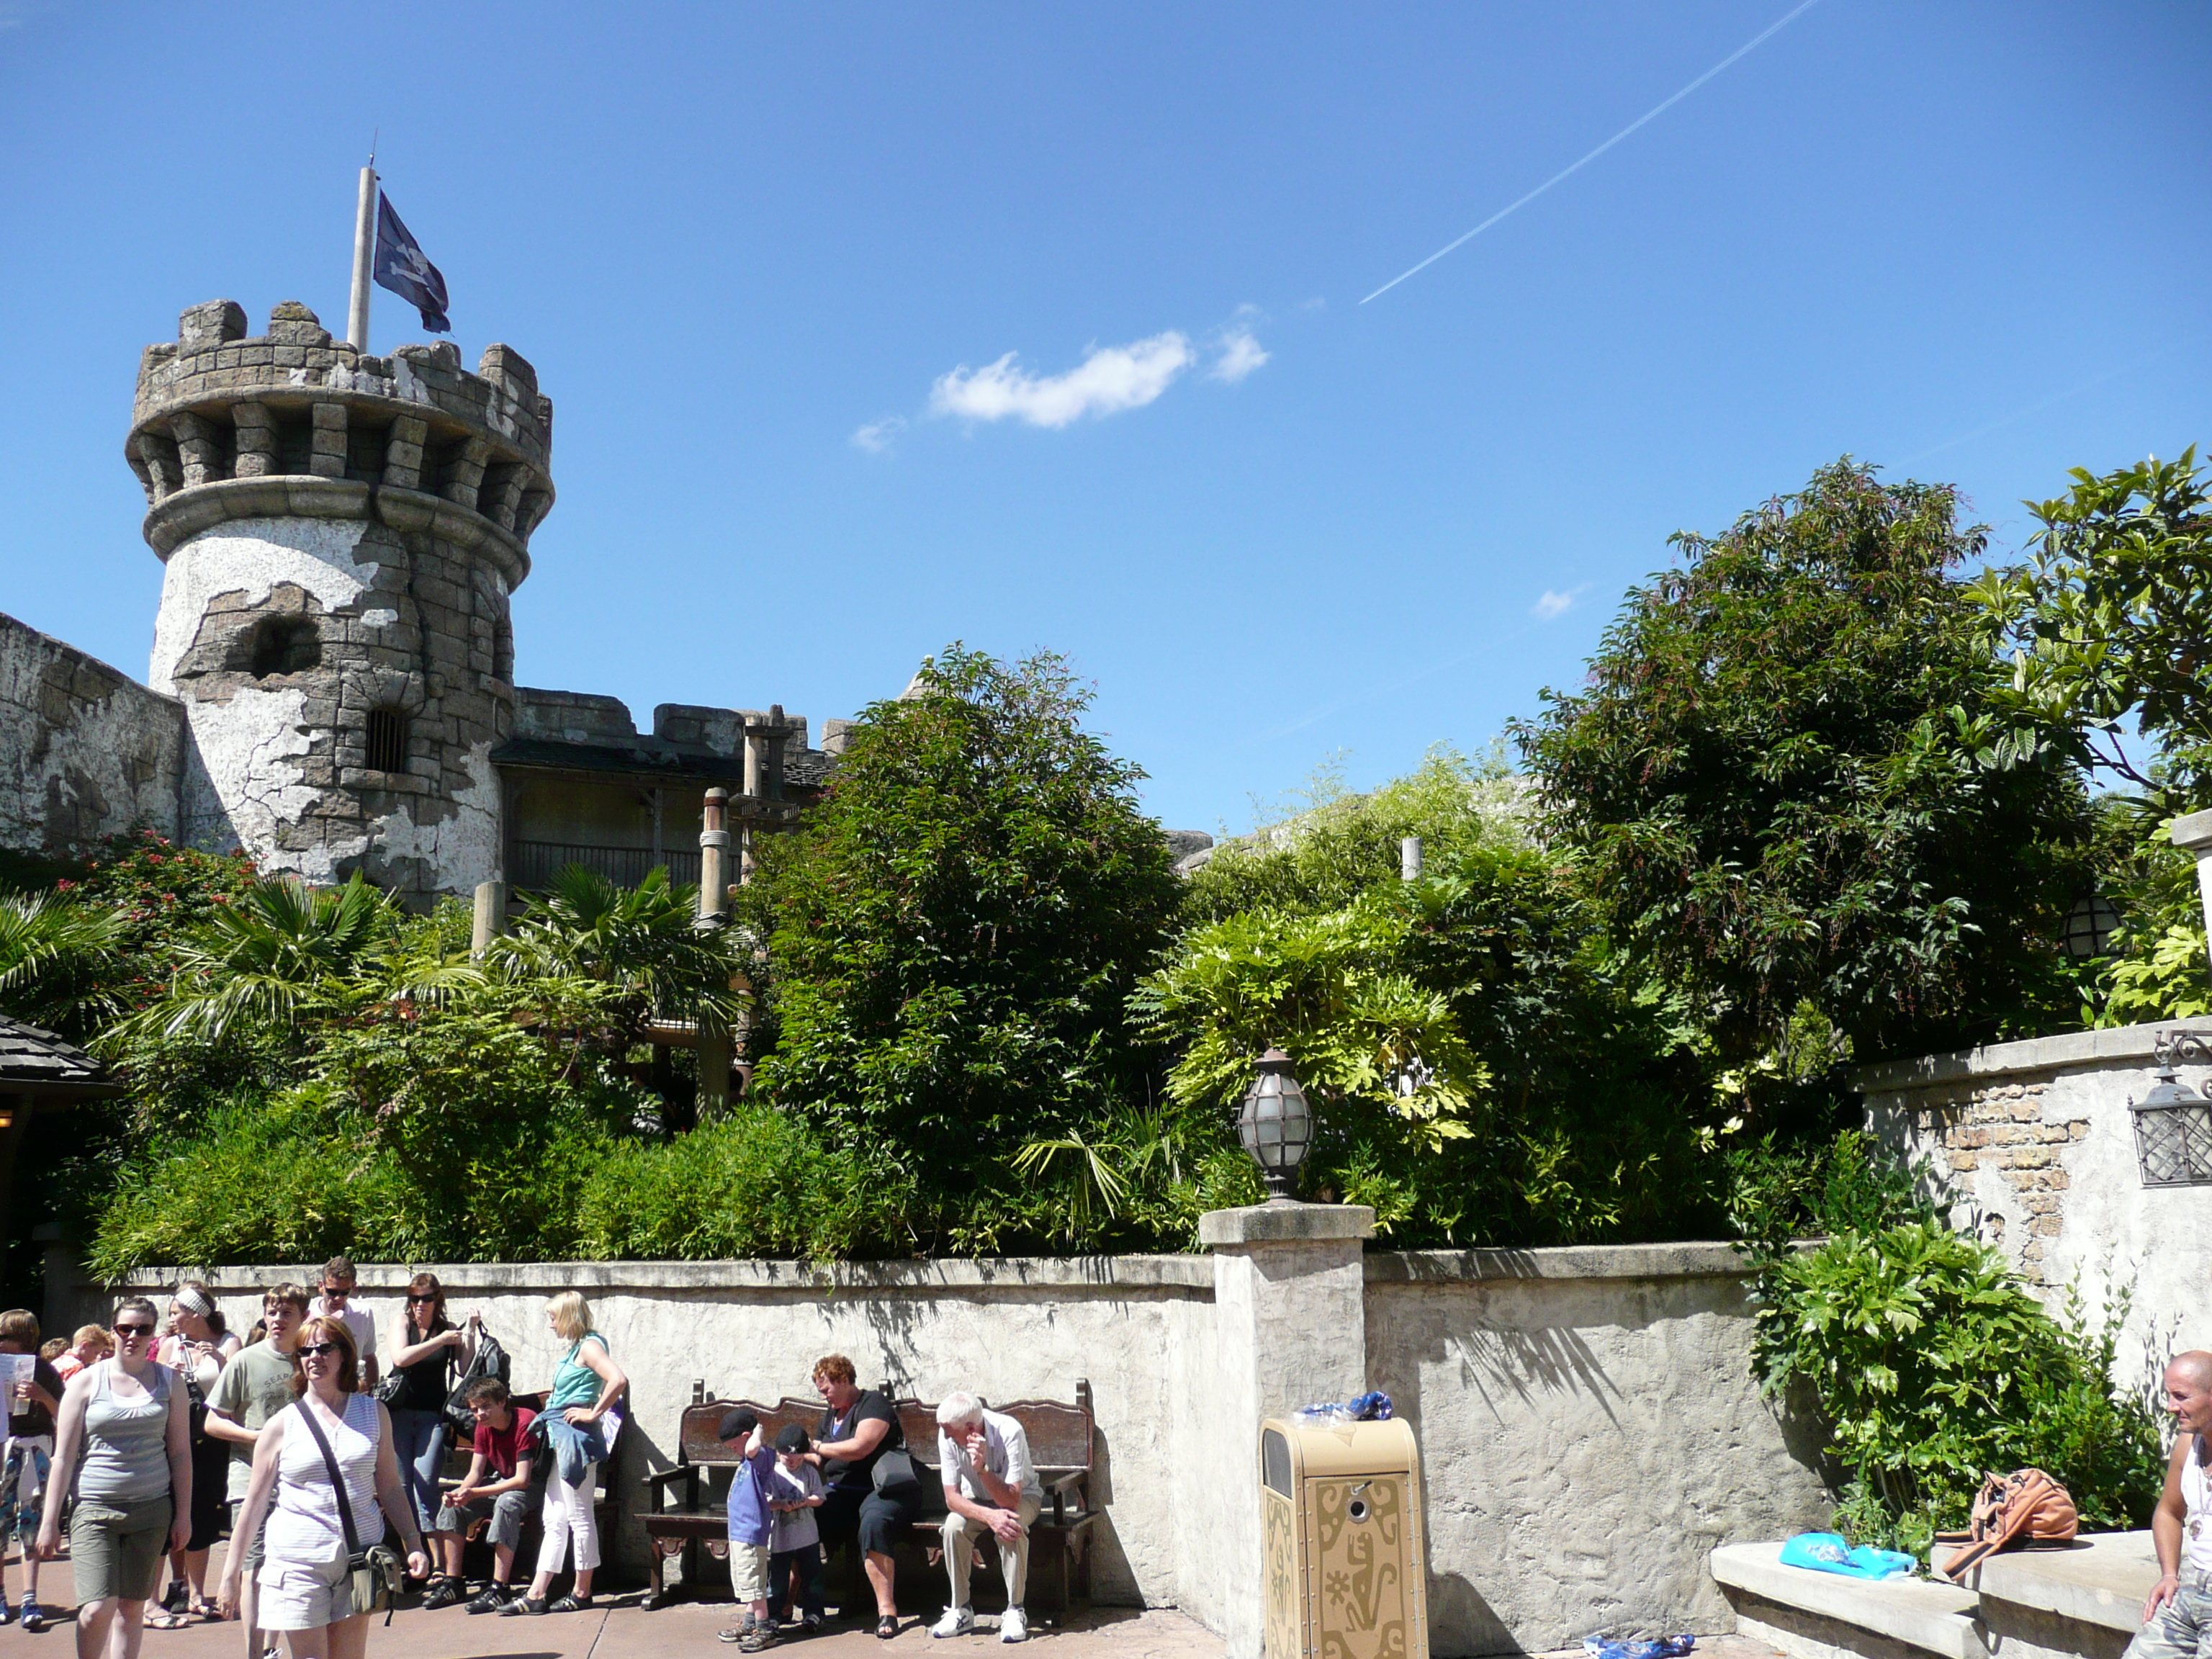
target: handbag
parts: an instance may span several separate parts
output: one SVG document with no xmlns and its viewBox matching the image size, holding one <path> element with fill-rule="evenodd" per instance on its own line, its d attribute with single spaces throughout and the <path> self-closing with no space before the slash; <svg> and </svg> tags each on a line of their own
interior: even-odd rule
<svg viewBox="0 0 2212 1659">
<path fill-rule="evenodd" d="M 385 1608 L 388 1627 L 395 1609 L 402 1576 L 402 1564 L 397 1553 L 381 1540 L 364 1550 L 361 1545 L 348 1491 L 330 1443 L 304 1398 L 296 1406 L 322 1455 L 335 1496 L 347 1548 L 354 1611 L 372 1613 L 380 1604 Z"/>
<path fill-rule="evenodd" d="M 905 1445 L 903 1431 L 894 1405 L 886 1445 L 878 1453 L 871 1472 L 873 1488 L 878 1493 L 889 1493 L 921 1484 L 919 1472 Z"/>
<path fill-rule="evenodd" d="M 1991 1553 L 2023 1542 L 2057 1542 L 2072 1540 L 2078 1532 L 2078 1513 L 2070 1494 L 2049 1474 L 2038 1468 L 2023 1468 L 2004 1476 L 1989 1474 L 1970 1511 L 1970 1530 L 1965 1534 L 1938 1534 L 1939 1541 L 1964 1543 L 1941 1569 L 1955 1583 Z"/>
</svg>

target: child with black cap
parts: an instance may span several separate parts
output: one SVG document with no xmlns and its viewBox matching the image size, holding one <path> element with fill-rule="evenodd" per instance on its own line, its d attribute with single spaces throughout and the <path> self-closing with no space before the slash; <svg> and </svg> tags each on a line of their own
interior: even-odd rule
<svg viewBox="0 0 2212 1659">
<path fill-rule="evenodd" d="M 718 1437 L 726 1443 L 741 1443 L 740 1462 L 732 1479 L 727 1503 L 729 1563 L 734 1598 L 746 1608 L 736 1627 L 718 1632 L 720 1640 L 736 1643 L 744 1652 L 757 1652 L 775 1644 L 775 1625 L 768 1613 L 769 1545 L 773 1520 L 770 1483 L 776 1468 L 776 1454 L 763 1443 L 763 1432 L 757 1413 L 742 1406 L 726 1413 L 718 1425 Z"/>
<path fill-rule="evenodd" d="M 797 1571 L 805 1630 L 809 1635 L 818 1632 L 824 1623 L 818 1523 L 813 1511 L 825 1502 L 820 1473 L 806 1456 L 812 1445 L 804 1428 L 793 1424 L 782 1430 L 776 1439 L 777 1463 L 770 1482 L 770 1509 L 774 1516 L 769 1565 L 769 1606 L 771 1627 L 779 1626 L 791 1601 L 791 1577 Z"/>
</svg>

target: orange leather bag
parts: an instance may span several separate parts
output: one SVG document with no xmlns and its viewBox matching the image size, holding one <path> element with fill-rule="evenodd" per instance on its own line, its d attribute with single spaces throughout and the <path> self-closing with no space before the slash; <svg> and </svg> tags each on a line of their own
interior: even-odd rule
<svg viewBox="0 0 2212 1659">
<path fill-rule="evenodd" d="M 2078 1513 L 2069 1493 L 2045 1471 L 2027 1468 L 2004 1476 L 1989 1474 L 1972 1508 L 1970 1531 L 1965 1534 L 1939 1534 L 1939 1540 L 1965 1544 L 1943 1564 L 1942 1571 L 1955 1583 L 1991 1553 L 2033 1542 L 2055 1542 L 2072 1540 L 2078 1533 Z"/>
</svg>

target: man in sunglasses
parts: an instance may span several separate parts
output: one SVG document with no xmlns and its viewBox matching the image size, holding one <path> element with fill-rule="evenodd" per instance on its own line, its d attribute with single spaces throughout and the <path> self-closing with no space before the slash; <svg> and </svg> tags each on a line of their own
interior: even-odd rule
<svg viewBox="0 0 2212 1659">
<path fill-rule="evenodd" d="M 355 1340 L 358 1357 L 361 1393 L 374 1393 L 379 1376 L 375 1326 L 373 1316 L 354 1305 L 357 1280 L 356 1270 L 349 1255 L 341 1254 L 331 1258 L 323 1269 L 320 1299 L 314 1311 L 319 1316 L 343 1318 Z"/>
<path fill-rule="evenodd" d="M 309 1292 L 298 1284 L 281 1283 L 264 1292 L 266 1340 L 241 1349 L 226 1364 L 210 1400 L 205 1425 L 208 1435 L 232 1444 L 227 1493 L 234 1510 L 244 1501 L 250 1483 L 254 1450 L 266 1422 L 292 1405 L 299 1333 L 307 1316 Z M 262 1559 L 264 1540 L 258 1534 L 242 1544 L 234 1536 L 232 1548 L 244 1547 L 246 1571 L 240 1612 L 246 1632 L 247 1659 L 260 1659 L 271 1642 L 255 1625 L 258 1601 L 257 1571 Z"/>
</svg>

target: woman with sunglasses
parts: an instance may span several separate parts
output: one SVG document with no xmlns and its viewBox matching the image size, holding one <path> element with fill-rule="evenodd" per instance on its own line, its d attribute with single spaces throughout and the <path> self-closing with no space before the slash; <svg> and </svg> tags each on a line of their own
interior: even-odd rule
<svg viewBox="0 0 2212 1659">
<path fill-rule="evenodd" d="M 392 1323 L 392 1375 L 382 1396 L 388 1406 L 398 1462 L 415 1509 L 418 1528 L 431 1540 L 434 1556 L 444 1539 L 434 1528 L 442 1506 L 440 1482 L 450 1440 L 443 1416 L 456 1367 L 465 1370 L 474 1357 L 481 1319 L 472 1313 L 465 1327 L 457 1327 L 447 1317 L 445 1291 L 434 1273 L 417 1273 L 410 1281 L 405 1307 Z M 422 1605 L 428 1609 L 453 1605 L 465 1598 L 463 1581 L 441 1572 L 431 1581 Z"/>
<path fill-rule="evenodd" d="M 234 1536 L 251 1538 L 269 1511 L 258 1588 L 258 1624 L 264 1630 L 285 1632 L 292 1659 L 362 1659 L 367 1646 L 368 1608 L 354 1607 L 345 1514 L 364 1550 L 385 1536 L 379 1507 L 406 1542 L 406 1571 L 420 1578 L 429 1571 L 425 1547 L 402 1483 L 387 1412 L 373 1395 L 359 1392 L 357 1352 L 347 1325 L 339 1316 L 316 1316 L 302 1325 L 297 1352 L 301 1371 L 293 1382 L 296 1404 L 269 1419 L 256 1442 L 252 1476 Z M 226 1563 L 222 1611 L 232 1618 L 241 1600 L 243 1551 Z M 330 1473 L 334 1462 L 343 1486 L 334 1486 Z"/>
<path fill-rule="evenodd" d="M 112 1325 L 116 1356 L 88 1367 L 70 1381 L 64 1393 L 37 1548 L 44 1561 L 58 1556 L 60 1512 L 72 1490 L 76 1499 L 70 1517 L 70 1552 L 76 1596 L 76 1642 L 79 1659 L 137 1659 L 146 1612 L 164 1553 L 183 1548 L 190 1538 L 193 1476 L 186 1393 L 173 1372 L 153 1359 L 158 1319 L 153 1303 L 135 1296 L 118 1303 Z M 111 1648 L 111 1630 L 120 1615 L 120 1640 Z"/>
</svg>

